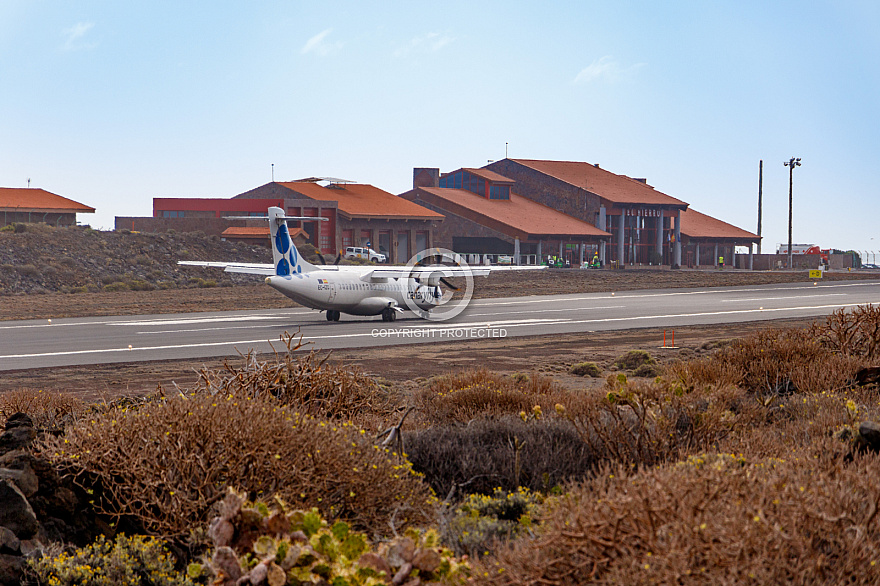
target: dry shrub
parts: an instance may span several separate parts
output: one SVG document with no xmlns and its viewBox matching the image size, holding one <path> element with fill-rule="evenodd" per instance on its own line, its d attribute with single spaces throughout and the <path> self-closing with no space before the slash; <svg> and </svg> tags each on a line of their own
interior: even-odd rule
<svg viewBox="0 0 880 586">
<path fill-rule="evenodd" d="M 480 368 L 434 378 L 427 387 L 416 392 L 414 398 L 415 404 L 422 417 L 430 423 L 443 424 L 458 422 L 467 422 L 479 417 L 497 418 L 506 415 L 530 411 L 534 405 L 552 405 L 552 396 L 560 391 L 552 379 L 536 374 L 509 377 Z"/>
<path fill-rule="evenodd" d="M 26 413 L 31 417 L 37 429 L 52 430 L 59 430 L 72 423 L 87 412 L 89 408 L 84 402 L 72 395 L 64 393 L 28 388 L 23 388 L 0 393 L 0 425 L 4 424 L 9 417 L 18 412 Z"/>
<path fill-rule="evenodd" d="M 328 364 L 329 354 L 321 359 L 314 351 L 303 356 L 294 354 L 303 347 L 302 342 L 287 334 L 281 337 L 287 350 L 276 354 L 273 360 L 258 360 L 256 354 L 248 352 L 241 366 L 234 366 L 227 362 L 221 370 L 202 369 L 199 373 L 199 380 L 190 392 L 254 397 L 270 396 L 304 414 L 330 419 L 349 420 L 365 414 L 386 415 L 394 410 L 395 405 L 390 396 L 370 377 L 360 372 L 357 367 Z"/>
<path fill-rule="evenodd" d="M 571 492 L 548 505 L 536 539 L 521 539 L 475 567 L 476 583 L 505 585 L 648 584 L 805 584 L 880 583 L 880 485 L 875 481 L 880 473 L 880 456 L 859 456 L 849 465 L 835 455 L 834 446 L 827 440 L 810 449 L 802 449 L 783 460 L 752 460 L 721 454 L 698 455 L 681 463 L 636 471 L 609 469 L 593 480 L 571 488 Z"/>
<path fill-rule="evenodd" d="M 762 419 L 762 406 L 756 402 L 748 400 L 744 391 L 728 385 L 710 386 L 696 392 L 658 380 L 648 382 L 628 380 L 621 374 L 616 377 L 609 377 L 608 392 L 603 396 L 584 394 L 568 394 L 556 408 L 557 412 L 571 422 L 596 459 L 604 462 L 637 465 L 654 465 L 696 451 L 709 449 L 730 435 Z"/>
<path fill-rule="evenodd" d="M 391 530 L 391 523 L 424 522 L 431 491 L 409 468 L 373 444 L 349 423 L 336 425 L 299 414 L 271 399 L 200 394 L 147 403 L 136 410 L 117 408 L 68 429 L 63 437 L 45 439 L 44 453 L 79 485 L 94 492 L 97 512 L 130 521 L 147 532 L 172 538 L 184 535 L 194 526 L 207 522 L 209 507 L 223 496 L 230 485 L 258 495 L 278 495 L 297 508 L 318 507 L 327 519 L 345 519 L 358 527 L 381 531 Z"/>
<path fill-rule="evenodd" d="M 880 307 L 870 304 L 856 307 L 849 312 L 842 308 L 837 310 L 827 317 L 825 324 L 815 326 L 814 331 L 826 346 L 847 356 L 860 357 L 870 361 L 876 361 L 880 356 Z"/>
<path fill-rule="evenodd" d="M 667 376 L 690 388 L 694 388 L 709 384 L 732 383 L 761 396 L 769 398 L 794 392 L 813 393 L 849 386 L 861 365 L 860 359 L 832 352 L 824 346 L 821 338 L 812 330 L 788 328 L 763 330 L 720 349 L 709 357 L 671 365 L 667 370 Z"/>
<path fill-rule="evenodd" d="M 468 424 L 449 424 L 404 434 L 406 450 L 414 470 L 420 472 L 438 495 L 445 496 L 455 489 L 470 493 L 490 494 L 498 487 L 511 492 L 522 486 L 534 490 L 547 490 L 568 479 L 582 478 L 595 466 L 596 458 L 569 423 L 557 419 L 524 421 L 514 417 L 506 417 L 494 420 L 477 419 Z"/>
<path fill-rule="evenodd" d="M 799 450 L 803 446 L 833 435 L 842 439 L 852 439 L 861 421 L 880 421 L 880 402 L 876 389 L 856 387 L 833 391 L 825 391 L 811 395 L 792 395 L 778 398 L 760 411 L 764 414 L 759 424 L 741 428 L 739 433 L 731 436 L 718 448 L 727 451 L 743 452 L 753 457 L 767 457 L 790 453 Z"/>
</svg>

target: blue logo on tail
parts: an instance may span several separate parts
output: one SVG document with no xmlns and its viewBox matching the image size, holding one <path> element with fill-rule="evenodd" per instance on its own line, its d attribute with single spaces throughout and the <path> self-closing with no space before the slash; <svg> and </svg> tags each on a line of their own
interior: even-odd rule
<svg viewBox="0 0 880 586">
<path fill-rule="evenodd" d="M 281 224 L 278 229 L 276 235 L 275 240 L 275 244 L 276 248 L 283 256 L 287 251 L 290 245 L 290 240 L 286 224 Z"/>
<path fill-rule="evenodd" d="M 299 264 L 297 250 L 295 246 L 291 246 L 291 242 L 286 223 L 282 223 L 278 228 L 275 238 L 275 248 L 280 253 L 281 257 L 276 267 L 276 275 L 281 276 L 286 276 L 290 275 L 292 271 L 298 273 L 302 273 L 302 268 Z M 286 255 L 289 249 L 290 253 L 290 261 L 287 260 Z"/>
</svg>

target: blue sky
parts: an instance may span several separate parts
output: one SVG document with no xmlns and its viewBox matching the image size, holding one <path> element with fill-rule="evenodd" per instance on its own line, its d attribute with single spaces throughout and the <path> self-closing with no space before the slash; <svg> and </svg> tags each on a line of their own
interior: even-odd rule
<svg viewBox="0 0 880 586">
<path fill-rule="evenodd" d="M 154 2 L 0 0 L 0 186 L 37 186 L 98 208 L 96 214 L 79 217 L 97 227 L 112 228 L 114 215 L 150 215 L 152 197 L 229 197 L 270 181 L 272 163 L 277 181 L 312 176 L 342 177 L 400 193 L 410 188 L 413 166 L 440 167 L 443 172 L 503 158 L 507 142 L 509 157 L 587 161 L 617 173 L 646 178 L 651 185 L 697 209 L 754 232 L 757 224 L 758 160 L 764 159 L 764 251 L 787 239 L 788 171 L 782 163 L 795 155 L 804 165 L 795 170 L 794 241 L 880 252 L 878 181 L 880 153 L 880 6 L 875 2 L 458 2 Z"/>
</svg>

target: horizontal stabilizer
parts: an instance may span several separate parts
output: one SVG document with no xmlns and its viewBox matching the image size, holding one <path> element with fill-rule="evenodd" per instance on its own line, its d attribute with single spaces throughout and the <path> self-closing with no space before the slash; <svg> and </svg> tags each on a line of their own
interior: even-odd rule
<svg viewBox="0 0 880 586">
<path fill-rule="evenodd" d="M 277 216 L 271 219 L 282 220 L 307 221 L 329 221 L 329 219 L 324 217 L 308 216 Z M 223 219 L 230 220 L 270 220 L 270 217 L 266 216 L 223 216 Z"/>
<path fill-rule="evenodd" d="M 178 265 L 217 268 L 222 268 L 225 272 L 264 275 L 275 275 L 275 269 L 273 265 L 269 264 L 247 263 L 217 262 L 190 261 L 178 261 Z"/>
</svg>

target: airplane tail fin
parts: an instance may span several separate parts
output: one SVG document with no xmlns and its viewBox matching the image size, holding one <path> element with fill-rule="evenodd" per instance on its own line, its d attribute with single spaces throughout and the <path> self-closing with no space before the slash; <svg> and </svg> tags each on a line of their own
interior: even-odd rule
<svg viewBox="0 0 880 586">
<path fill-rule="evenodd" d="M 276 207 L 268 207 L 268 215 L 273 256 L 273 263 L 275 267 L 275 274 L 279 276 L 286 276 L 294 274 L 318 270 L 316 266 L 304 260 L 295 246 L 289 234 L 287 223 L 287 219 L 307 219 L 286 216 L 283 209 Z M 316 220 L 310 216 L 309 220 Z"/>
</svg>

